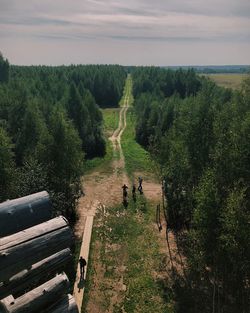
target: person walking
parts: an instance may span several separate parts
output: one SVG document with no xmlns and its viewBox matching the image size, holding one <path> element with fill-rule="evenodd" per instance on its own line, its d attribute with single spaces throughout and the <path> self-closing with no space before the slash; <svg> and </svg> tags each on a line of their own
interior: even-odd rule
<svg viewBox="0 0 250 313">
<path fill-rule="evenodd" d="M 84 278 L 85 268 L 85 267 L 87 264 L 86 260 L 81 256 L 79 260 L 80 268 L 80 277 L 83 278 Z"/>
<path fill-rule="evenodd" d="M 122 187 L 123 191 L 123 198 L 124 200 L 127 196 L 128 194 L 127 191 L 128 187 L 125 183 Z"/>
<path fill-rule="evenodd" d="M 134 183 L 133 182 L 132 193 L 132 197 L 134 202 L 136 202 L 136 187 Z"/>
<path fill-rule="evenodd" d="M 128 198 L 127 200 L 128 192 L 127 191 L 128 187 L 125 183 L 122 187 L 123 191 L 123 204 L 126 209 L 128 205 Z"/>
<path fill-rule="evenodd" d="M 142 177 L 138 177 L 138 192 L 139 190 L 140 194 L 143 194 L 142 187 L 142 181 L 143 181 Z"/>
</svg>

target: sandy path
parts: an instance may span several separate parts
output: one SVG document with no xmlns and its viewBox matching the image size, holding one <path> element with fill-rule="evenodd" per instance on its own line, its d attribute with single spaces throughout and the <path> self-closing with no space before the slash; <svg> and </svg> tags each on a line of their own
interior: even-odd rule
<svg viewBox="0 0 250 313">
<path fill-rule="evenodd" d="M 80 199 L 78 207 L 78 211 L 79 219 L 75 228 L 75 233 L 79 239 L 81 238 L 83 233 L 85 223 L 87 215 L 94 215 L 96 210 L 99 206 L 106 205 L 111 206 L 122 202 L 122 191 L 121 187 L 124 183 L 128 184 L 129 180 L 124 169 L 125 167 L 125 161 L 121 146 L 121 137 L 126 127 L 126 114 L 128 109 L 127 102 L 127 98 L 125 98 L 124 105 L 121 109 L 119 115 L 119 125 L 112 135 L 109 139 L 112 143 L 113 147 L 113 151 L 112 170 L 110 174 L 97 172 L 94 172 L 84 177 L 84 188 L 85 196 Z"/>
<path fill-rule="evenodd" d="M 111 174 L 105 174 L 97 172 L 94 172 L 84 177 L 84 189 L 85 195 L 80 199 L 78 207 L 78 214 L 79 218 L 75 228 L 75 235 L 80 239 L 82 239 L 82 245 L 80 251 L 80 255 L 84 257 L 88 263 L 89 250 L 90 246 L 93 221 L 96 211 L 100 207 L 104 207 L 107 205 L 111 206 L 122 202 L 122 191 L 121 187 L 124 183 L 128 185 L 129 180 L 125 171 L 125 161 L 121 146 L 121 137 L 126 127 L 126 115 L 128 108 L 129 95 L 126 95 L 123 105 L 119 113 L 119 124 L 117 128 L 109 139 L 112 143 L 113 149 L 112 169 Z M 81 281 L 80 276 L 80 270 L 78 266 L 74 288 L 74 292 L 73 293 L 80 313 L 81 311 L 82 303 L 84 292 L 84 280 Z M 87 267 L 86 267 L 84 279 L 86 275 Z"/>
</svg>

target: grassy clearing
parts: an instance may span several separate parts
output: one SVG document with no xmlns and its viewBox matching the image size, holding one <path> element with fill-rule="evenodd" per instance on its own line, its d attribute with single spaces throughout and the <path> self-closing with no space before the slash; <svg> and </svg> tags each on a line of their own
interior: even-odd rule
<svg viewBox="0 0 250 313">
<path fill-rule="evenodd" d="M 120 109 L 118 108 L 111 108 L 109 109 L 103 109 L 102 111 L 104 123 L 104 134 L 108 137 L 112 135 L 114 131 L 118 128 L 119 122 L 119 113 Z"/>
<path fill-rule="evenodd" d="M 111 168 L 111 164 L 113 153 L 112 145 L 110 141 L 107 138 L 106 140 L 106 153 L 104 157 L 97 157 L 90 160 L 86 160 L 85 162 L 84 169 L 84 175 L 88 174 L 89 173 L 94 170 L 99 170 L 99 169 L 103 172 L 109 172 Z"/>
<path fill-rule="evenodd" d="M 86 295 L 82 312 L 90 313 L 94 304 L 96 311 L 103 312 L 107 311 L 117 313 L 125 312 L 130 313 L 134 312 L 153 313 L 164 313 L 173 312 L 171 298 L 171 294 L 166 295 L 161 288 L 160 281 L 156 279 L 156 273 L 160 274 L 163 256 L 159 251 L 158 239 L 156 231 L 152 226 L 154 219 L 154 209 L 147 204 L 144 198 L 138 196 L 136 205 L 132 202 L 127 209 L 120 207 L 108 209 L 106 213 L 99 212 L 94 224 L 91 257 L 87 280 Z"/>
<path fill-rule="evenodd" d="M 113 151 L 111 142 L 107 139 L 111 136 L 115 129 L 117 129 L 119 122 L 119 113 L 120 109 L 118 108 L 114 108 L 110 109 L 103 109 L 102 111 L 103 115 L 104 127 L 104 134 L 106 142 L 106 153 L 104 157 L 103 158 L 99 157 L 90 160 L 86 160 L 84 170 L 85 174 L 90 172 L 94 169 L 96 169 L 100 168 L 104 172 L 109 172 L 113 155 Z"/>
<path fill-rule="evenodd" d="M 125 159 L 125 164 L 126 170 L 130 176 L 135 172 L 145 172 L 152 173 L 154 170 L 154 164 L 148 152 L 135 141 L 135 116 L 132 108 L 127 111 L 127 126 L 122 136 L 121 143 Z"/>
<path fill-rule="evenodd" d="M 129 74 L 125 83 L 123 94 L 123 95 L 119 103 L 119 106 L 123 106 L 124 104 L 131 106 L 134 100 L 132 93 L 132 79 L 130 75 Z M 126 103 L 124 102 L 126 101 Z"/>
<path fill-rule="evenodd" d="M 125 164 L 126 170 L 129 176 L 133 175 L 133 173 L 138 172 L 143 172 L 154 173 L 154 165 L 152 161 L 148 152 L 138 144 L 135 140 L 135 126 L 136 122 L 135 117 L 132 106 L 133 101 L 132 86 L 132 80 L 129 75 L 127 79 L 125 85 L 123 99 L 122 97 L 121 103 L 127 99 L 127 103 L 125 103 L 131 107 L 127 112 L 127 126 L 122 136 L 121 143 L 125 159 Z"/>
<path fill-rule="evenodd" d="M 240 89 L 242 81 L 247 77 L 247 74 L 208 74 L 204 76 L 206 76 L 213 80 L 216 83 L 220 86 L 228 88 L 236 89 Z"/>
</svg>

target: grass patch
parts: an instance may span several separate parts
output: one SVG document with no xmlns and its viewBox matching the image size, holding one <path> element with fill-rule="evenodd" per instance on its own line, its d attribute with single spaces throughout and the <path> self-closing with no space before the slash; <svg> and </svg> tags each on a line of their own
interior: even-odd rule
<svg viewBox="0 0 250 313">
<path fill-rule="evenodd" d="M 127 111 L 127 126 L 123 134 L 121 143 L 125 159 L 125 166 L 127 171 L 130 176 L 135 172 L 143 172 L 154 173 L 154 165 L 152 160 L 148 152 L 140 145 L 135 141 L 135 115 L 132 108 Z"/>
<path fill-rule="evenodd" d="M 105 172 L 109 172 L 113 155 L 113 150 L 112 145 L 108 138 L 111 136 L 115 129 L 117 129 L 119 124 L 119 113 L 120 109 L 118 108 L 113 108 L 111 109 L 103 109 L 102 111 L 104 124 L 103 125 L 104 133 L 106 144 L 106 153 L 104 157 L 97 157 L 90 160 L 86 160 L 85 164 L 84 169 L 85 174 L 90 172 L 94 169 L 100 168 Z"/>
<path fill-rule="evenodd" d="M 104 133 L 106 136 L 107 137 L 111 136 L 114 131 L 118 128 L 119 122 L 119 114 L 120 108 L 109 108 L 107 109 L 102 109 L 103 118 L 104 124 Z"/>
<path fill-rule="evenodd" d="M 154 209 L 146 202 L 145 198 L 138 195 L 137 204 L 131 202 L 127 209 L 120 207 L 108 209 L 105 216 L 101 215 L 97 216 L 93 231 L 92 249 L 91 254 L 92 266 L 87 282 L 84 310 L 82 312 L 89 313 L 88 308 L 88 302 L 91 301 L 97 305 L 100 312 L 103 312 L 113 305 L 113 312 L 118 313 L 124 312 L 122 308 L 128 313 L 136 312 L 151 313 L 163 313 L 174 312 L 170 301 L 166 303 L 166 297 L 158 281 L 154 278 L 154 273 L 160 270 L 163 255 L 160 255 L 157 235 L 152 226 L 154 219 Z M 111 303 L 113 294 L 117 294 L 115 303 Z M 97 269 L 103 268 L 103 276 Z"/>
<path fill-rule="evenodd" d="M 242 82 L 247 76 L 247 74 L 233 74 L 229 73 L 231 74 L 210 74 L 204 75 L 211 79 L 220 86 L 228 88 L 236 89 L 240 89 Z"/>
<path fill-rule="evenodd" d="M 111 163 L 113 155 L 113 150 L 111 142 L 107 139 L 106 140 L 106 153 L 104 157 L 97 157 L 90 160 L 86 160 L 84 166 L 84 175 L 88 174 L 89 173 L 95 169 L 96 170 L 98 170 L 98 168 L 101 168 L 102 172 L 109 172 L 111 168 Z"/>
<path fill-rule="evenodd" d="M 132 79 L 130 75 L 129 74 L 126 80 L 123 92 L 123 95 L 119 103 L 119 106 L 123 106 L 125 104 L 131 106 L 134 100 L 132 92 Z M 125 100 L 127 100 L 126 103 L 125 102 Z"/>
<path fill-rule="evenodd" d="M 129 75 L 125 84 L 123 97 L 121 100 L 120 105 L 122 105 L 127 98 L 127 103 L 124 103 L 131 107 L 127 112 L 127 125 L 121 139 L 121 144 L 125 159 L 125 164 L 126 170 L 129 176 L 133 175 L 134 172 L 143 172 L 154 173 L 154 165 L 150 156 L 148 152 L 135 141 L 135 129 L 136 119 L 132 106 L 133 101 L 132 86 L 132 80 Z"/>
</svg>

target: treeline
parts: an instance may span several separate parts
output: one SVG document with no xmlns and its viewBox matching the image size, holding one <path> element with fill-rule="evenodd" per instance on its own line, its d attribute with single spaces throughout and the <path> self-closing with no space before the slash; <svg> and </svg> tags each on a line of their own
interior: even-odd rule
<svg viewBox="0 0 250 313">
<path fill-rule="evenodd" d="M 45 189 L 51 194 L 55 210 L 60 211 L 68 217 L 71 222 L 75 221 L 75 207 L 82 190 L 82 179 L 84 164 L 84 159 L 105 155 L 105 141 L 102 134 L 102 115 L 96 100 L 102 94 L 107 96 L 102 101 L 102 105 L 116 94 L 116 100 L 121 94 L 120 89 L 126 73 L 116 66 L 88 66 L 52 67 L 38 66 L 24 67 L 10 66 L 7 60 L 1 54 L 0 59 L 0 202 L 9 199 L 22 196 Z M 88 87 L 91 82 L 95 89 L 95 98 Z M 100 78 L 103 84 L 102 86 L 95 82 L 96 77 Z M 107 78 L 107 85 L 104 83 Z"/>
<path fill-rule="evenodd" d="M 72 65 L 70 66 L 59 66 L 55 67 L 47 66 L 10 66 L 10 73 L 11 79 L 21 81 L 28 87 L 31 94 L 36 97 L 40 97 L 49 101 L 59 101 L 64 99 L 67 95 L 68 85 L 73 82 L 80 91 L 85 88 L 89 90 L 93 96 L 97 104 L 101 107 L 117 107 L 120 99 L 122 97 L 125 80 L 127 75 L 124 67 L 117 65 Z"/>
<path fill-rule="evenodd" d="M 250 239 L 250 213 L 249 209 L 250 181 L 250 77 L 243 83 L 241 92 L 234 92 L 217 86 L 209 80 L 192 77 L 195 84 L 192 93 L 186 92 L 184 97 L 177 88 L 172 92 L 172 96 L 168 97 L 164 92 L 158 94 L 159 86 L 167 86 L 166 81 L 151 82 L 150 93 L 142 93 L 147 91 L 146 86 L 138 93 L 138 87 L 149 83 L 148 73 L 153 70 L 146 68 L 134 73 L 133 78 L 136 95 L 135 104 L 135 110 L 137 114 L 137 122 L 136 137 L 140 143 L 150 150 L 161 166 L 165 193 L 167 200 L 167 209 L 168 227 L 176 233 L 177 238 L 182 238 L 182 247 L 186 257 L 186 279 L 177 275 L 174 287 L 176 304 L 176 312 L 249 312 L 249 307 Z M 154 68 L 153 71 L 164 77 L 162 70 Z M 179 72 L 185 82 L 188 72 Z"/>
<path fill-rule="evenodd" d="M 201 84 L 198 77 L 193 69 L 189 69 L 186 71 L 179 69 L 175 71 L 168 69 L 159 68 L 155 67 L 136 67 L 132 68 L 133 80 L 133 88 L 134 98 L 143 93 L 149 93 L 155 97 L 169 97 L 174 94 L 178 94 L 182 98 L 188 96 L 195 95 L 200 88 Z"/>
</svg>

